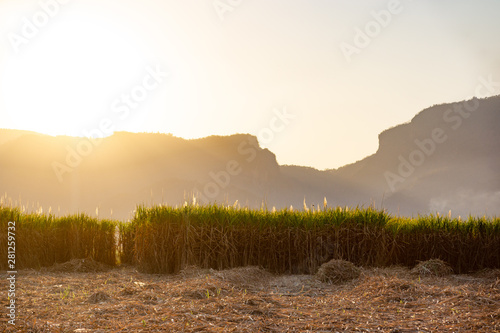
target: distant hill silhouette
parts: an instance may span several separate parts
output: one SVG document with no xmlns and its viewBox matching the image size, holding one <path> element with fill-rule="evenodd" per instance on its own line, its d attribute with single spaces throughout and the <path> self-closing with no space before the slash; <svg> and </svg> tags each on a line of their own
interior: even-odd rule
<svg viewBox="0 0 500 333">
<path fill-rule="evenodd" d="M 330 205 L 368 206 L 374 203 L 378 208 L 383 207 L 396 214 L 411 215 L 439 212 L 446 215 L 450 209 L 454 215 L 500 215 L 500 130 L 500 96 L 435 106 L 422 111 L 409 122 L 384 131 L 379 136 L 379 150 L 362 160 L 335 170 L 321 171 L 307 167 L 278 165 L 274 154 L 266 149 L 262 149 L 253 135 L 241 134 L 223 137 L 215 136 L 193 140 L 187 140 L 164 134 L 118 132 L 107 138 L 94 140 L 63 136 L 53 137 L 32 132 L 0 129 L 0 195 L 5 194 L 29 207 L 42 205 L 46 212 L 50 206 L 53 213 L 87 212 L 93 215 L 99 206 L 99 217 L 127 219 L 137 204 L 165 203 L 180 206 L 186 201 L 191 202 L 194 194 L 200 203 L 215 202 L 232 204 L 237 200 L 240 205 L 256 208 L 266 204 L 269 209 L 293 206 L 302 210 L 304 198 L 309 206 L 322 206 L 324 196 Z"/>
<path fill-rule="evenodd" d="M 393 212 L 399 212 L 405 215 L 432 212 L 447 213 L 450 209 L 454 215 L 467 215 L 471 213 L 475 215 L 500 215 L 500 96 L 483 99 L 473 99 L 469 101 L 434 106 L 420 112 L 409 122 L 384 131 L 379 136 L 379 147 L 376 153 L 360 161 L 340 168 L 332 173 L 350 182 L 363 185 L 367 194 L 376 197 L 384 189 L 384 207 Z"/>
</svg>

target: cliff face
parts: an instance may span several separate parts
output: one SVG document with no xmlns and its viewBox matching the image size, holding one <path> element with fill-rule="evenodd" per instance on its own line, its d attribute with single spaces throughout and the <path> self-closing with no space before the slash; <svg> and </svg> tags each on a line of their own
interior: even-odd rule
<svg viewBox="0 0 500 333">
<path fill-rule="evenodd" d="M 497 128 L 500 124 L 500 96 L 485 99 L 474 99 L 463 102 L 439 105 L 424 110 L 418 114 L 409 122 L 384 131 L 379 136 L 379 149 L 375 154 L 355 163 L 339 169 L 334 174 L 355 183 L 363 184 L 368 194 L 375 197 L 384 195 L 385 206 L 392 211 L 407 214 L 433 211 L 447 212 L 451 210 L 459 214 L 500 214 L 500 172 L 500 132 Z"/>
</svg>

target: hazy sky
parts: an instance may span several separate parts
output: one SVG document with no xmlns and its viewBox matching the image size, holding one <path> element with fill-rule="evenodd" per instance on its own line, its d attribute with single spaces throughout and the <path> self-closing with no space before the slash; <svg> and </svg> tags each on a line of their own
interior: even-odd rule
<svg viewBox="0 0 500 333">
<path fill-rule="evenodd" d="M 480 76 L 500 80 L 500 19 L 500 1 L 428 0 L 417 1 L 287 0 L 140 0 L 39 0 L 1 0 L 0 8 L 0 128 L 27 129 L 49 134 L 83 135 L 87 132 L 109 132 L 109 128 L 137 132 L 163 132 L 186 138 L 247 133 L 258 135 L 262 145 L 275 153 L 279 163 L 311 166 L 321 169 L 338 167 L 355 161 L 375 152 L 378 145 L 378 134 L 385 129 L 410 120 L 419 111 L 434 104 L 457 101 L 473 97 Z"/>
</svg>

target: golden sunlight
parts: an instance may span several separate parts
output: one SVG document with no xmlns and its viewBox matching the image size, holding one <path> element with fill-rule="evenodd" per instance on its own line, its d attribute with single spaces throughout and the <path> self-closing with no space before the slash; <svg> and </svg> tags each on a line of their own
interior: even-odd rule
<svg viewBox="0 0 500 333">
<path fill-rule="evenodd" d="M 53 22 L 58 28 L 50 27 L 42 31 L 18 52 L 9 59 L 4 78 L 5 104 L 14 127 L 52 135 L 63 135 L 84 136 L 83 128 L 93 126 L 101 118 L 110 112 L 112 101 L 123 91 L 130 88 L 124 83 L 129 82 L 144 71 L 144 56 L 133 40 L 122 31 L 103 22 L 93 22 L 86 18 L 71 17 Z"/>
</svg>

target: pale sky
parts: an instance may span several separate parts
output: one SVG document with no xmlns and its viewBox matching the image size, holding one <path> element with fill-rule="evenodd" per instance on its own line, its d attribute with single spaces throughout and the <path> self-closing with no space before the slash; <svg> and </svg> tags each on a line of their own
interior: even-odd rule
<svg viewBox="0 0 500 333">
<path fill-rule="evenodd" d="M 82 136 L 86 133 L 109 132 L 109 128 L 134 132 L 162 132 L 185 138 L 248 133 L 258 136 L 262 145 L 276 154 L 279 163 L 312 166 L 319 169 L 336 168 L 360 159 L 375 152 L 378 145 L 378 134 L 385 129 L 410 120 L 418 112 L 431 105 L 463 100 L 474 96 L 479 77 L 491 77 L 500 82 L 500 19 L 500 1 L 428 0 L 417 1 L 287 0 L 97 0 L 1 0 L 0 5 L 0 128 L 25 129 L 53 135 L 64 134 Z M 357 50 L 350 55 L 346 53 L 346 44 Z"/>
</svg>

